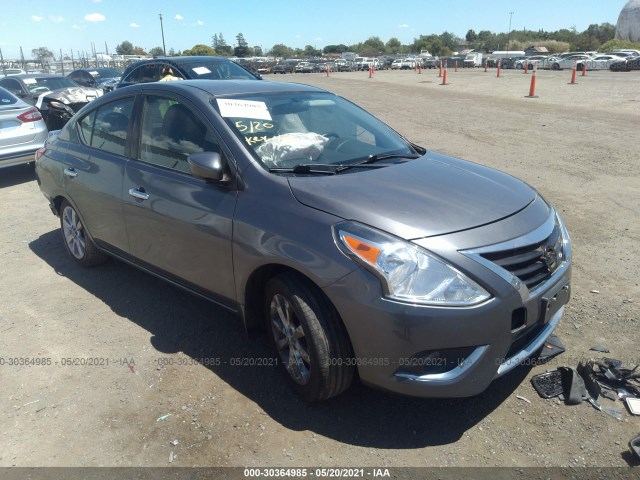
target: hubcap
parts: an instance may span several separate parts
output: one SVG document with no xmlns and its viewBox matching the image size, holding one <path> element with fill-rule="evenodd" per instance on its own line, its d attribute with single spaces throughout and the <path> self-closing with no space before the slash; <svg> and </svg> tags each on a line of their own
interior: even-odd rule
<svg viewBox="0 0 640 480">
<path fill-rule="evenodd" d="M 70 206 L 66 206 L 63 211 L 62 216 L 62 225 L 64 238 L 69 251 L 77 260 L 82 260 L 85 254 L 86 246 L 83 227 L 74 209 Z"/>
<path fill-rule="evenodd" d="M 308 383 L 310 374 L 310 357 L 307 348 L 306 339 L 301 325 L 296 315 L 292 305 L 287 298 L 277 293 L 272 299 L 270 305 L 270 316 L 272 329 L 277 349 L 281 359 L 290 375 L 297 384 L 304 385 Z"/>
</svg>

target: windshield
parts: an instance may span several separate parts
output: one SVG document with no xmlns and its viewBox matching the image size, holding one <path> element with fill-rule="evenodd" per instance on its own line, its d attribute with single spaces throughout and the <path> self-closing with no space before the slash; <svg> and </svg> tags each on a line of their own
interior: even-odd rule
<svg viewBox="0 0 640 480">
<path fill-rule="evenodd" d="M 216 61 L 206 60 L 196 61 L 188 63 L 180 63 L 180 68 L 186 71 L 189 79 L 247 79 L 256 80 L 255 76 L 239 65 L 231 61 L 225 60 Z"/>
<path fill-rule="evenodd" d="M 122 76 L 122 72 L 116 69 L 112 68 L 95 68 L 97 69 L 86 70 L 97 80 L 108 78 L 116 78 Z"/>
<path fill-rule="evenodd" d="M 320 92 L 296 93 L 269 93 L 238 97 L 213 99 L 212 103 L 227 123 L 261 163 L 268 168 L 286 168 L 304 164 L 345 165 L 357 163 L 373 156 L 392 154 L 414 156 L 416 152 L 405 140 L 383 123 L 365 111 L 344 99 L 333 94 Z"/>
<path fill-rule="evenodd" d="M 24 83 L 32 94 L 38 94 L 47 91 L 58 90 L 56 89 L 73 88 L 80 86 L 68 78 L 60 76 L 55 77 L 27 78 L 23 78 Z"/>
</svg>

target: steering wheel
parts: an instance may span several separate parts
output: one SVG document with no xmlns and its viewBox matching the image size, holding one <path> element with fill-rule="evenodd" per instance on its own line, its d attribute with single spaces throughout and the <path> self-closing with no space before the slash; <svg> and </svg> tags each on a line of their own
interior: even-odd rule
<svg viewBox="0 0 640 480">
<path fill-rule="evenodd" d="M 357 141 L 356 140 L 352 138 L 344 138 L 337 142 L 333 149 L 336 152 L 340 152 L 341 148 L 346 146 L 353 142 Z"/>
</svg>

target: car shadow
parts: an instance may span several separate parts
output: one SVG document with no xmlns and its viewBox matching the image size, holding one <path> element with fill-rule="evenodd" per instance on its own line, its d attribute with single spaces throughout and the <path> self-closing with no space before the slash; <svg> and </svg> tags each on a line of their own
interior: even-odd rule
<svg viewBox="0 0 640 480">
<path fill-rule="evenodd" d="M 66 253 L 58 231 L 54 229 L 29 243 L 32 251 L 49 265 L 56 273 L 69 279 L 109 306 L 113 312 L 132 321 L 152 334 L 151 345 L 162 354 L 182 352 L 194 359 L 221 359 L 220 365 L 206 365 L 209 370 L 261 407 L 267 415 L 287 428 L 298 431 L 307 430 L 343 443 L 374 448 L 409 449 L 454 443 L 507 399 L 527 375 L 529 368 L 520 368 L 497 380 L 482 394 L 472 398 L 458 399 L 424 399 L 401 396 L 371 389 L 357 382 L 344 394 L 319 404 L 304 404 L 290 389 L 280 367 L 239 365 L 231 359 L 271 359 L 273 355 L 265 335 L 247 338 L 236 316 L 219 307 L 119 261 L 111 261 L 97 268 L 83 268 L 74 263 Z"/>
<path fill-rule="evenodd" d="M 22 164 L 4 168 L 1 170 L 3 175 L 0 175 L 0 188 L 10 187 L 36 180 L 33 162 L 28 164 Z"/>
</svg>

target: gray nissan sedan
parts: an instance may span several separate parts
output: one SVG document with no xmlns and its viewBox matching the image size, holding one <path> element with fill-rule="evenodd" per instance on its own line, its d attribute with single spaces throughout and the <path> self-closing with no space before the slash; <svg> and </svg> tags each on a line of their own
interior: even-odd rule
<svg viewBox="0 0 640 480">
<path fill-rule="evenodd" d="M 299 84 L 225 80 L 188 80 L 136 85 L 104 95 L 81 110 L 36 154 L 36 173 L 41 190 L 60 219 L 63 242 L 71 258 L 83 266 L 95 266 L 114 256 L 237 313 L 246 329 L 265 328 L 274 346 L 274 363 L 280 364 L 294 390 L 306 401 L 321 401 L 345 391 L 356 375 L 367 384 L 403 394 L 426 397 L 454 397 L 478 395 L 495 379 L 537 354 L 561 318 L 570 296 L 571 252 L 568 233 L 558 213 L 532 187 L 502 172 L 430 151 L 412 143 L 358 106 L 330 92 Z"/>
</svg>

